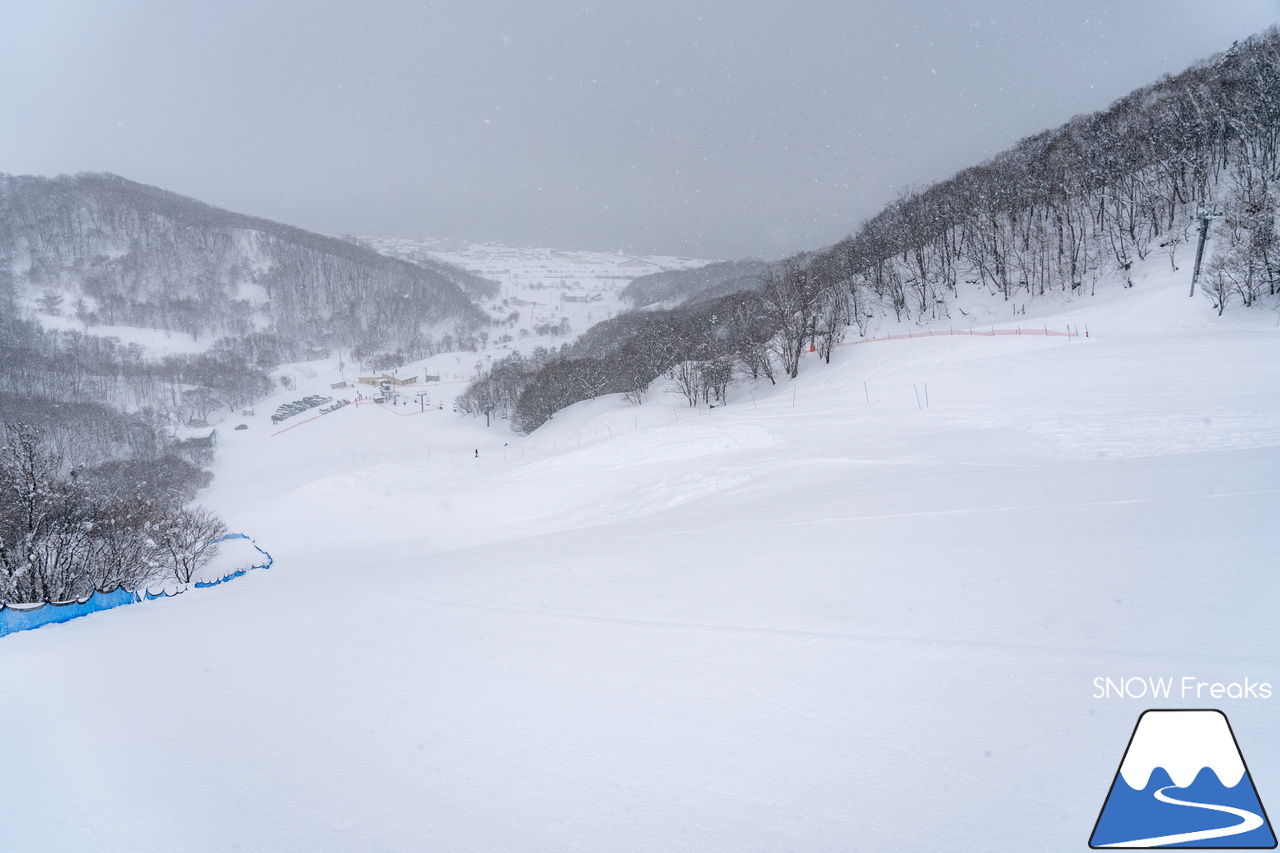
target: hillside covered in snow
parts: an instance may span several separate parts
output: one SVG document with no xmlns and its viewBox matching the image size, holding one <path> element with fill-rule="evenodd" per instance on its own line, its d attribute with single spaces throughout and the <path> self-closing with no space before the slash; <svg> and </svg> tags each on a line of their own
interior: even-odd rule
<svg viewBox="0 0 1280 853">
<path fill-rule="evenodd" d="M 834 246 L 766 264 L 725 263 L 649 276 L 630 284 L 624 296 L 646 310 L 608 320 L 589 332 L 590 344 L 534 362 L 504 361 L 474 384 L 465 402 L 472 410 L 501 411 L 522 431 L 535 430 L 566 406 L 601 395 L 621 393 L 637 399 L 658 375 L 680 376 L 691 403 L 719 404 L 734 377 L 797 377 L 802 352 L 817 351 L 825 358 L 839 342 L 866 337 L 885 322 L 966 327 L 978 321 L 963 304 L 985 293 L 999 297 L 1009 315 L 1022 315 L 1037 301 L 1085 300 L 1110 287 L 1133 287 L 1135 270 L 1158 256 L 1173 270 L 1193 263 L 1199 277 L 1187 290 L 1206 299 L 1221 315 L 1229 304 L 1273 310 L 1280 295 L 1280 195 L 1276 188 L 1280 91 L 1280 31 L 1273 27 L 1183 71 L 1132 92 L 1100 111 L 1030 137 L 951 178 L 902 195 Z M 1210 230 L 1215 234 L 1201 271 L 1200 251 Z"/>
<path fill-rule="evenodd" d="M 75 318 L 83 329 L 99 325 L 156 328 L 202 337 L 244 338 L 254 333 L 270 333 L 298 346 L 370 345 L 385 348 L 424 346 L 425 340 L 472 332 L 483 320 L 464 290 L 487 292 L 493 286 L 451 266 L 398 262 L 354 243 L 226 210 L 109 174 L 82 174 L 52 178 L 0 175 L 0 299 L 11 295 L 18 304 L 46 315 Z"/>
<path fill-rule="evenodd" d="M 613 396 L 576 404 L 527 438 L 447 412 L 448 378 L 403 392 L 411 405 L 362 403 L 273 428 L 262 413 L 225 437 L 205 502 L 272 551 L 275 567 L 220 587 L 5 638 L 0 650 L 6 685 L 0 848 L 33 851 L 480 849 L 748 850 L 1083 849 L 1142 702 L 1093 698 L 1096 676 L 1193 675 L 1203 681 L 1277 681 L 1275 471 L 1280 464 L 1280 335 L 1272 312 L 1214 312 L 1159 260 L 1134 271 L 1134 287 L 991 324 L 1000 336 L 937 334 L 835 348 L 830 364 L 808 364 L 794 383 L 736 385 L 723 407 L 691 409 L 656 386 L 638 407 Z M 1268 700 L 1225 702 L 1264 801 L 1273 798 L 1280 764 Z M 318 371 L 299 391 L 325 388 L 331 375 Z M 62 816 L 55 834 L 44 818 L 55 807 Z"/>
</svg>

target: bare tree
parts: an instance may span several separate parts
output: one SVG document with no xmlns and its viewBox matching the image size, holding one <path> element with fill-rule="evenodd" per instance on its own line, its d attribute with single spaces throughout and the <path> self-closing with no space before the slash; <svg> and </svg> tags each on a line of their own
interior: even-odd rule
<svg viewBox="0 0 1280 853">
<path fill-rule="evenodd" d="M 672 365 L 667 372 L 668 377 L 671 381 L 668 390 L 684 399 L 688 406 L 693 407 L 697 406 L 702 386 L 700 363 L 694 360 L 685 360 Z"/>
<path fill-rule="evenodd" d="M 186 421 L 192 425 L 204 425 L 209 413 L 223 404 L 209 388 L 197 387 L 183 392 L 182 403 L 187 415 Z"/>
<path fill-rule="evenodd" d="M 37 300 L 38 304 L 45 313 L 54 316 L 60 316 L 63 300 L 63 296 L 57 292 L 52 290 L 45 290 Z"/>
<path fill-rule="evenodd" d="M 0 453 L 0 563 L 4 572 L 4 589 L 0 591 L 0 596 L 19 601 L 41 601 L 50 595 L 51 573 L 57 570 L 57 551 L 46 548 L 46 541 L 51 531 L 56 529 L 64 508 L 64 489 L 58 478 L 62 457 L 46 449 L 40 431 L 24 423 L 6 423 Z"/>
<path fill-rule="evenodd" d="M 771 351 L 779 358 L 783 372 L 791 378 L 798 376 L 800 358 L 811 335 L 816 312 L 823 296 L 823 278 L 817 269 L 797 258 L 789 258 L 766 273 L 761 293 L 762 299 L 770 311 L 772 322 L 776 330 L 770 342 Z"/>
<path fill-rule="evenodd" d="M 227 530 L 223 522 L 207 510 L 182 508 L 169 515 L 153 526 L 151 539 L 154 544 L 155 565 L 165 577 L 169 577 L 180 583 L 190 583 L 195 579 L 198 571 L 216 555 L 218 550 L 217 540 L 226 534 Z"/>
</svg>

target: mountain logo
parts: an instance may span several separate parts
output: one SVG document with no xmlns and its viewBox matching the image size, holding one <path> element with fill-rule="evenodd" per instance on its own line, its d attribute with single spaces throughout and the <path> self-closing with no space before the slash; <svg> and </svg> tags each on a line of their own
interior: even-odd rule
<svg viewBox="0 0 1280 853">
<path fill-rule="evenodd" d="M 1274 849 L 1278 844 L 1226 716 L 1219 710 L 1146 710 L 1139 718 L 1088 843 L 1094 849 L 1117 848 L 1146 849 L 1170 847 L 1200 849 Z"/>
</svg>

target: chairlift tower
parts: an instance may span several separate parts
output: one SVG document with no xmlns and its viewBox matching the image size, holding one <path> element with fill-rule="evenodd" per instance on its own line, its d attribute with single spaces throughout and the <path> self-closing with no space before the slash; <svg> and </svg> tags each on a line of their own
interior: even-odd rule
<svg viewBox="0 0 1280 853">
<path fill-rule="evenodd" d="M 1204 249 L 1208 234 L 1211 219 L 1223 217 L 1222 203 L 1214 202 L 1200 202 L 1197 207 L 1196 216 L 1200 219 L 1201 223 L 1198 246 L 1189 297 L 1194 297 L 1200 273 Z"/>
</svg>

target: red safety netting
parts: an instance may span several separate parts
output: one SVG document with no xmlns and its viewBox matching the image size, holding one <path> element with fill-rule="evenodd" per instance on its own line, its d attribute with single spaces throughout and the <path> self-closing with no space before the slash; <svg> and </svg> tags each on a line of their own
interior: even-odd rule
<svg viewBox="0 0 1280 853">
<path fill-rule="evenodd" d="M 1044 327 L 1017 327 L 1010 329 L 1005 328 L 928 330 L 923 332 L 901 333 L 870 337 L 852 341 L 844 341 L 834 345 L 838 347 L 892 340 L 901 340 L 913 338 L 940 337 L 960 335 L 969 336 L 1018 336 L 1029 335 L 1034 336 L 1081 337 L 1080 330 L 1069 328 L 1065 331 Z M 1088 336 L 1087 328 L 1083 336 Z"/>
</svg>

